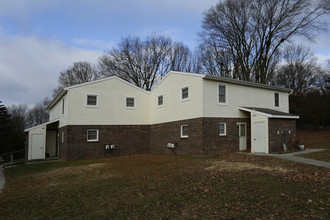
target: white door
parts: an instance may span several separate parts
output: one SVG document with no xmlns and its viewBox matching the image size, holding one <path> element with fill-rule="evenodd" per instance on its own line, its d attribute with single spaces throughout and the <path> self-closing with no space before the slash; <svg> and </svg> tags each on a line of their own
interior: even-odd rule
<svg viewBox="0 0 330 220">
<path fill-rule="evenodd" d="M 31 160 L 36 159 L 44 159 L 44 146 L 43 148 L 44 142 L 44 135 L 42 134 L 32 134 L 31 137 Z"/>
<path fill-rule="evenodd" d="M 246 123 L 239 123 L 239 150 L 241 151 L 246 150 L 246 145 L 247 141 L 246 136 Z"/>
<path fill-rule="evenodd" d="M 254 132 L 253 143 L 253 152 L 265 152 L 265 122 L 255 122 L 254 125 L 254 129 L 253 134 Z"/>
</svg>

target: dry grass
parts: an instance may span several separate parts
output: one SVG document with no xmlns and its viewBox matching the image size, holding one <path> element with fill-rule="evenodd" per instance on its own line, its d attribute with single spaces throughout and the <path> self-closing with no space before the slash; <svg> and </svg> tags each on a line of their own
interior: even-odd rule
<svg viewBox="0 0 330 220">
<path fill-rule="evenodd" d="M 330 129 L 324 129 L 322 130 L 298 130 L 297 133 L 297 137 L 300 144 L 304 144 L 305 148 L 312 149 L 327 149 L 324 151 L 307 154 L 299 155 L 301 157 L 313 159 L 330 162 Z"/>
<path fill-rule="evenodd" d="M 194 219 L 240 219 L 244 218 L 261 219 L 329 219 L 329 196 L 330 174 L 329 170 L 307 165 L 303 165 L 274 158 L 251 156 L 233 153 L 229 153 L 210 158 L 203 158 L 163 155 L 147 155 L 128 157 L 120 157 L 98 160 L 89 160 L 26 165 L 5 170 L 6 180 L 5 190 L 0 195 L 0 219 L 163 219 L 177 219 L 181 218 Z"/>
</svg>

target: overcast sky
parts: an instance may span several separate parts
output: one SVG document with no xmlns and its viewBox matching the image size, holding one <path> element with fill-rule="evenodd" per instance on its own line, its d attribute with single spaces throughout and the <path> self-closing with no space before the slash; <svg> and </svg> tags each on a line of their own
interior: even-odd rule
<svg viewBox="0 0 330 220">
<path fill-rule="evenodd" d="M 123 0 L 118 1 L 112 0 L 0 0 L 0 100 L 7 106 L 13 104 L 27 104 L 31 106 L 47 96 L 51 96 L 53 90 L 57 85 L 57 79 L 60 72 L 66 69 L 75 61 L 86 61 L 97 64 L 97 58 L 103 54 L 105 50 L 109 49 L 120 41 L 121 37 L 131 35 L 143 37 L 154 33 L 168 35 L 175 41 L 180 41 L 189 46 L 192 51 L 197 44 L 198 33 L 201 29 L 201 23 L 204 12 L 219 1 L 217 0 Z M 322 61 L 330 57 L 330 40 L 329 33 L 324 33 L 315 39 L 315 43 L 304 41 Z"/>
</svg>

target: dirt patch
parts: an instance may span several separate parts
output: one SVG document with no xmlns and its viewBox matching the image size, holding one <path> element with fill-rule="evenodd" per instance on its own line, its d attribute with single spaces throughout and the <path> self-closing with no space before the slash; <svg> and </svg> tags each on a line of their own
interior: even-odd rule
<svg viewBox="0 0 330 220">
<path fill-rule="evenodd" d="M 210 167 L 207 167 L 206 170 L 210 170 L 227 171 L 239 171 L 257 169 L 271 172 L 275 171 L 280 172 L 291 172 L 295 170 L 292 170 L 279 167 L 274 167 L 262 166 L 254 164 L 248 163 L 235 162 L 221 161 L 214 161 L 216 162 L 212 162 Z"/>
</svg>

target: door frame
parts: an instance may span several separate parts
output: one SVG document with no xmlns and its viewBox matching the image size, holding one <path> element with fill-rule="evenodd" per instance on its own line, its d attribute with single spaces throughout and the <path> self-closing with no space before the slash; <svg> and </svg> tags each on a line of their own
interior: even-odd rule
<svg viewBox="0 0 330 220">
<path fill-rule="evenodd" d="M 239 130 L 238 134 L 239 140 L 239 150 L 242 151 L 246 150 L 247 148 L 247 123 L 245 122 L 238 122 L 237 125 L 238 123 L 238 128 Z M 241 149 L 241 140 L 240 142 L 241 134 L 241 126 L 243 126 L 244 124 L 245 130 L 245 149 Z"/>
</svg>

